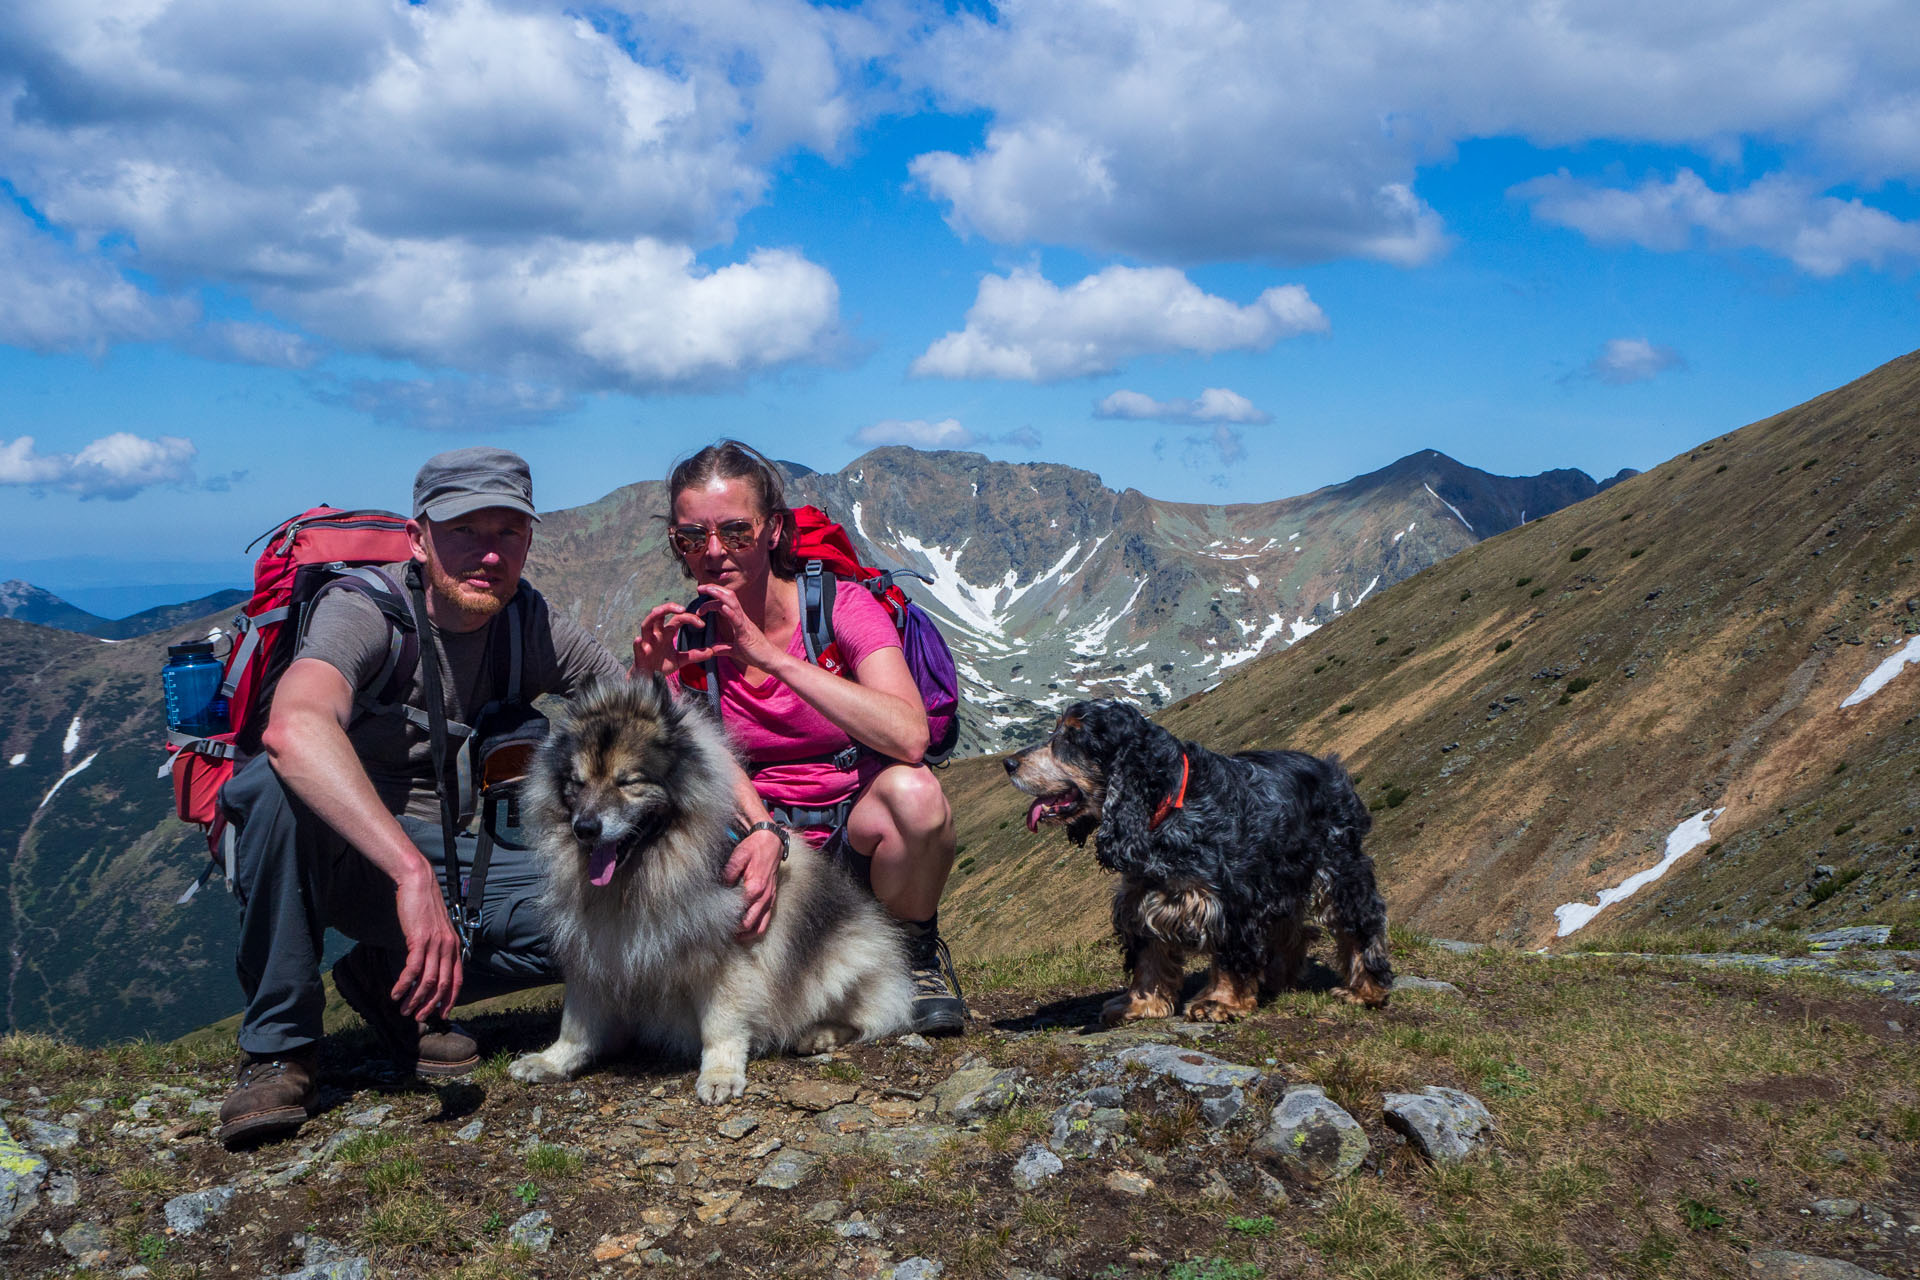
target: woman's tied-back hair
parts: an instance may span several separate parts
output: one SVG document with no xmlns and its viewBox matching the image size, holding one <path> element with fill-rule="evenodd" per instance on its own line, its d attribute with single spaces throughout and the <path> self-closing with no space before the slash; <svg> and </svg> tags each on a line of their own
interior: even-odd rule
<svg viewBox="0 0 1920 1280">
<path fill-rule="evenodd" d="M 681 493 L 692 487 L 703 486 L 715 480 L 745 480 L 757 499 L 759 514 L 777 522 L 781 533 L 770 553 L 770 568 L 781 579 L 795 579 L 801 566 L 793 550 L 796 531 L 794 515 L 785 502 L 784 485 L 777 467 L 761 453 L 736 439 L 724 439 L 702 449 L 676 464 L 668 479 L 669 512 L 663 519 L 671 526 L 671 507 Z M 665 550 L 688 578 L 692 575 L 685 558 L 677 552 L 669 538 Z"/>
</svg>

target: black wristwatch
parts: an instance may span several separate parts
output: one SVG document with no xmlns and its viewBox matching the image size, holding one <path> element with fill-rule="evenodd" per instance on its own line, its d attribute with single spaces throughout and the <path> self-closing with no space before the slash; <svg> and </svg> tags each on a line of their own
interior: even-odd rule
<svg viewBox="0 0 1920 1280">
<path fill-rule="evenodd" d="M 790 828 L 778 822 L 770 820 L 763 820 L 751 824 L 740 838 L 741 842 L 755 832 L 766 830 L 778 833 L 782 840 L 782 862 L 788 859 L 788 844 L 792 835 Z"/>
</svg>

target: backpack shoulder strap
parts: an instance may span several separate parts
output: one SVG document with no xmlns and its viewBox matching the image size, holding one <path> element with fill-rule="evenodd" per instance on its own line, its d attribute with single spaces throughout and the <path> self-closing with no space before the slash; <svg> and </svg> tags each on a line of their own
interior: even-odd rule
<svg viewBox="0 0 1920 1280">
<path fill-rule="evenodd" d="M 821 656 L 835 641 L 832 618 L 837 586 L 837 576 L 826 570 L 820 559 L 806 561 L 800 576 L 803 639 L 808 662 L 820 665 Z"/>
<path fill-rule="evenodd" d="M 420 652 L 420 634 L 403 587 L 388 573 L 377 566 L 339 566 L 329 581 L 322 585 L 307 603 L 300 619 L 300 636 L 302 640 L 311 621 L 313 607 L 325 594 L 340 588 L 362 596 L 375 606 L 388 624 L 389 647 L 381 671 L 366 691 L 356 691 L 355 706 L 360 714 L 383 713 L 399 701 L 399 686 L 412 674 Z"/>
</svg>

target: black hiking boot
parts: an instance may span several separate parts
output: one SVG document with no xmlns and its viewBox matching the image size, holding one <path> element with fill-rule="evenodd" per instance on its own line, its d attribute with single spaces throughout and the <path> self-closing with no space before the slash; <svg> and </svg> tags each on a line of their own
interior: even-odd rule
<svg viewBox="0 0 1920 1280">
<path fill-rule="evenodd" d="M 938 932 L 936 922 L 906 923 L 909 970 L 914 990 L 913 1030 L 924 1035 L 955 1035 L 963 1033 L 969 1012 L 961 992 L 948 947 Z"/>
<path fill-rule="evenodd" d="M 480 1062 L 477 1042 L 463 1029 L 442 1017 L 420 1022 L 403 1015 L 390 994 L 397 975 L 389 952 L 361 943 L 335 963 L 332 972 L 338 993 L 380 1040 L 398 1072 L 433 1077 L 463 1076 Z"/>
<path fill-rule="evenodd" d="M 220 1107 L 218 1138 L 229 1149 L 243 1149 L 276 1137 L 292 1135 L 309 1117 L 317 1100 L 317 1055 L 313 1045 L 274 1056 L 248 1054 L 238 1072 L 235 1086 Z"/>
</svg>

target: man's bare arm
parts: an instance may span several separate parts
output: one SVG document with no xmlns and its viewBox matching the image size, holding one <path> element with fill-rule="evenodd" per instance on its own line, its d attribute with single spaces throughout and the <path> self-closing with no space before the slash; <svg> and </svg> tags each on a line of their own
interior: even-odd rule
<svg viewBox="0 0 1920 1280">
<path fill-rule="evenodd" d="M 309 658 L 294 661 L 277 684 L 263 744 L 273 768 L 286 787 L 353 847 L 394 880 L 399 920 L 407 945 L 407 963 L 392 994 L 406 1016 L 420 1018 L 451 1011 L 462 983 L 459 945 L 431 866 L 380 799 L 344 731 L 353 714 L 353 689 L 344 675 L 329 663 Z"/>
</svg>

